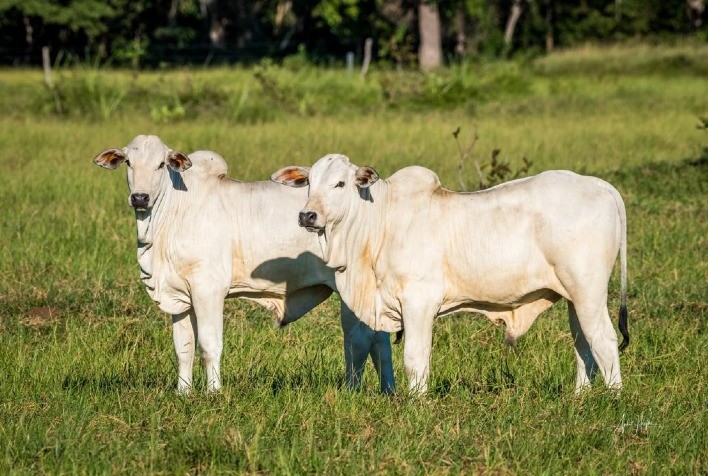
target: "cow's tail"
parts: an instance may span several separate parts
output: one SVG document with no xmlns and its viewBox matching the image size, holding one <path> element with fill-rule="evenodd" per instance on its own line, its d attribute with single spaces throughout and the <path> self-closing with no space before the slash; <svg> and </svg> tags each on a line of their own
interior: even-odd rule
<svg viewBox="0 0 708 476">
<path fill-rule="evenodd" d="M 621 229 L 620 256 L 620 285 L 621 283 L 619 320 L 618 324 L 620 332 L 623 336 L 623 340 L 619 346 L 619 350 L 622 351 L 629 345 L 630 337 L 628 327 L 627 292 L 627 218 L 624 203 L 618 191 L 613 186 L 613 192 L 619 213 Z"/>
</svg>

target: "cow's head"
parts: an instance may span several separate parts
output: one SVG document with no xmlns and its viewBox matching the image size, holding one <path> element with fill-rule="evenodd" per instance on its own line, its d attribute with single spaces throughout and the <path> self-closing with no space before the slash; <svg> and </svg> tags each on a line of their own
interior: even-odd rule
<svg viewBox="0 0 708 476">
<path fill-rule="evenodd" d="M 352 201 L 365 199 L 368 195 L 367 189 L 377 181 L 379 177 L 375 170 L 370 167 L 358 167 L 352 164 L 346 156 L 339 154 L 328 154 L 316 162 L 311 169 L 300 167 L 285 167 L 272 175 L 271 179 L 276 182 L 295 187 L 309 185 L 309 198 L 305 207 L 299 214 L 299 225 L 311 231 L 318 232 L 325 228 L 328 224 L 340 221 L 346 213 Z"/>
<path fill-rule="evenodd" d="M 95 164 L 108 169 L 116 169 L 121 163 L 125 162 L 127 167 L 127 180 L 130 191 L 129 200 L 129 205 L 140 211 L 149 210 L 155 203 L 161 192 L 164 181 L 169 179 L 169 173 L 179 173 L 188 169 L 192 164 L 190 160 L 185 154 L 172 150 L 164 144 L 160 138 L 156 136 L 139 135 L 129 145 L 122 149 L 109 149 L 100 153 L 93 160 Z"/>
</svg>

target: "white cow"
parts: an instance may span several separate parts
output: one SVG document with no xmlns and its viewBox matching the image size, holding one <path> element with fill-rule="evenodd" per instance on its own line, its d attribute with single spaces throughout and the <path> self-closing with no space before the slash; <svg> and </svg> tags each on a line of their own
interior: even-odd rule
<svg viewBox="0 0 708 476">
<path fill-rule="evenodd" d="M 196 339 L 207 370 L 208 391 L 220 389 L 220 361 L 223 345 L 223 310 L 225 297 L 240 297 L 254 301 L 275 312 L 277 324 L 283 326 L 299 318 L 327 298 L 335 288 L 334 274 L 323 262 L 317 238 L 297 226 L 295 215 L 306 198 L 306 190 L 295 190 L 269 182 L 241 182 L 226 177 L 227 163 L 215 152 L 199 151 L 188 156 L 168 148 L 158 137 L 140 135 L 125 148 L 104 150 L 93 161 L 103 168 L 114 169 L 125 161 L 130 192 L 129 203 L 134 208 L 137 222 L 137 253 L 143 282 L 150 296 L 162 310 L 173 315 L 173 340 L 179 368 L 178 392 L 189 392 L 192 384 L 192 371 Z M 394 384 L 389 335 L 383 332 L 375 332 L 363 325 L 343 302 L 341 309 L 341 319 L 344 335 L 347 384 L 355 389 L 359 386 L 367 355 L 371 356 L 379 375 L 382 392 L 393 392 Z"/>
<path fill-rule="evenodd" d="M 505 323 L 507 341 L 512 342 L 527 331 L 538 315 L 562 297 L 567 298 L 577 361 L 576 392 L 589 385 L 598 368 L 608 386 L 619 389 L 621 382 L 617 337 L 607 310 L 608 283 L 618 251 L 621 265 L 621 301 L 619 326 L 624 338 L 620 351 L 628 344 L 626 297 L 626 217 L 623 201 L 615 188 L 598 178 L 582 176 L 566 171 L 552 171 L 506 183 L 482 192 L 458 193 L 443 189 L 436 174 L 422 167 L 405 167 L 386 180 L 379 180 L 374 168 L 353 166 L 347 157 L 333 153 L 320 159 L 312 168 L 287 167 L 273 174 L 272 180 L 293 186 L 302 186 L 309 181 L 309 200 L 299 215 L 300 224 L 319 235 L 327 264 L 336 270 L 336 283 L 342 299 L 365 324 L 376 330 L 405 331 L 404 363 L 411 390 L 421 393 L 427 389 L 434 317 L 462 310 L 482 313 L 495 323 Z"/>
</svg>

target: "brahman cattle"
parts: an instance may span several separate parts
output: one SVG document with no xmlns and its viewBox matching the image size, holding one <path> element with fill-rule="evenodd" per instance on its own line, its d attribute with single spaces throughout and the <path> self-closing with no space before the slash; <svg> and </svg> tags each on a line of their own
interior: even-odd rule
<svg viewBox="0 0 708 476">
<path fill-rule="evenodd" d="M 296 190 L 269 182 L 242 182 L 227 178 L 227 163 L 215 152 L 199 151 L 187 156 L 166 146 L 158 137 L 140 135 L 125 148 L 102 151 L 93 161 L 102 168 L 113 169 L 126 162 L 130 205 L 134 208 L 137 225 L 137 253 L 141 278 L 149 295 L 163 311 L 172 314 L 174 346 L 179 368 L 178 392 L 189 392 L 192 385 L 192 371 L 196 340 L 206 367 L 208 390 L 218 390 L 221 384 L 220 361 L 223 345 L 223 320 L 224 298 L 239 297 L 254 301 L 275 312 L 277 323 L 282 326 L 299 318 L 327 298 L 335 288 L 334 272 L 322 261 L 322 253 L 316 237 L 297 226 L 296 214 L 306 197 L 306 190 Z M 378 372 L 382 392 L 392 392 L 394 387 L 389 334 L 372 331 L 358 320 L 346 305 L 341 305 L 341 319 L 344 335 L 347 385 L 356 389 L 359 385 L 366 359 L 370 354 Z"/>
<path fill-rule="evenodd" d="M 403 168 L 386 180 L 379 180 L 374 168 L 353 166 L 345 155 L 329 154 L 320 159 L 311 168 L 285 167 L 271 176 L 274 181 L 293 186 L 309 185 L 309 199 L 299 215 L 299 224 L 319 236 L 327 265 L 336 271 L 336 286 L 346 305 L 373 330 L 405 331 L 404 364 L 411 390 L 421 393 L 427 390 L 434 318 L 462 310 L 482 313 L 492 321 L 506 325 L 506 340 L 512 342 L 526 332 L 539 314 L 562 297 L 568 300 L 570 327 L 574 341 L 577 364 L 576 392 L 589 385 L 598 368 L 610 388 L 620 388 L 621 380 L 617 337 L 607 310 L 608 282 L 619 251 L 621 278 L 620 330 L 624 339 L 619 351 L 628 345 L 626 298 L 626 216 L 623 202 L 616 189 L 603 180 L 566 171 L 549 171 L 532 177 L 515 180 L 483 191 L 462 194 L 442 188 L 436 173 L 418 166 Z"/>
</svg>

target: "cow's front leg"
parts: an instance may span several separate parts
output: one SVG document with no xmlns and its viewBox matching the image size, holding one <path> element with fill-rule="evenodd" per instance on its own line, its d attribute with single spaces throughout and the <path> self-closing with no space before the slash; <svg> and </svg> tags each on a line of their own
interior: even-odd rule
<svg viewBox="0 0 708 476">
<path fill-rule="evenodd" d="M 178 366 L 179 378 L 177 388 L 177 392 L 181 394 L 188 394 L 192 386 L 192 377 L 197 324 L 194 312 L 190 311 L 172 316 L 173 340 Z"/>
<path fill-rule="evenodd" d="M 366 327 L 360 322 L 352 311 L 342 302 L 340 308 L 341 318 L 344 340 L 345 370 L 345 379 L 347 387 L 352 390 L 359 390 L 366 361 L 370 347 L 370 340 L 366 333 Z"/>
<path fill-rule="evenodd" d="M 382 331 L 373 332 L 373 341 L 370 352 L 370 356 L 378 374 L 379 378 L 381 392 L 388 395 L 395 393 L 395 380 L 392 362 L 392 354 L 390 334 Z"/>
<path fill-rule="evenodd" d="M 392 353 L 389 333 L 383 332 L 376 332 L 360 321 L 350 309 L 342 301 L 341 306 L 341 316 L 344 339 L 346 370 L 345 375 L 348 388 L 359 390 L 367 357 L 370 355 L 379 379 L 381 392 L 385 394 L 392 394 L 395 390 L 395 381 L 392 363 Z"/>
<path fill-rule="evenodd" d="M 404 366 L 409 382 L 409 388 L 412 393 L 419 395 L 424 394 L 427 390 L 430 367 L 430 360 L 432 349 L 432 337 L 434 313 L 425 306 L 414 303 L 403 304 L 403 320 L 405 333 L 404 350 Z"/>
<path fill-rule="evenodd" d="M 220 362 L 223 346 L 223 311 L 226 292 L 218 289 L 218 286 L 211 286 L 197 287 L 193 286 L 192 298 L 194 311 L 196 315 L 197 329 L 197 340 L 205 367 L 207 379 L 207 392 L 216 391 L 221 388 L 220 367 Z"/>
</svg>

